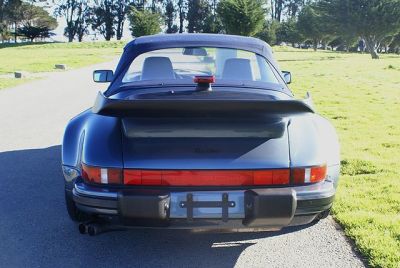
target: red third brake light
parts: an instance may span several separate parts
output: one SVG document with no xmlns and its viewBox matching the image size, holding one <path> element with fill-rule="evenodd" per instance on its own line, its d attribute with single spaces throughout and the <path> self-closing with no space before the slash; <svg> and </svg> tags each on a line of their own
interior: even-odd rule
<svg viewBox="0 0 400 268">
<path fill-rule="evenodd" d="M 215 83 L 216 79 L 215 81 L 215 76 L 211 75 L 212 76 L 195 76 L 193 80 L 195 82 L 193 83 L 204 84 L 208 84 Z"/>
</svg>

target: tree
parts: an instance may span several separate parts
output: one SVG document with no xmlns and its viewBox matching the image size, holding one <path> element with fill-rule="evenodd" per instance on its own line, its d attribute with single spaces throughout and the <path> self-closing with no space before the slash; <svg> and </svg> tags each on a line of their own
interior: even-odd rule
<svg viewBox="0 0 400 268">
<path fill-rule="evenodd" d="M 7 30 L 7 25 L 4 19 L 5 8 L 5 4 L 6 4 L 4 0 L 0 0 L 0 37 L 2 41 L 3 42 L 9 35 L 8 28 Z"/>
<path fill-rule="evenodd" d="M 4 19 L 4 15 L 5 7 L 6 2 L 4 0 L 0 0 L 0 23 L 2 23 Z"/>
<path fill-rule="evenodd" d="M 176 15 L 175 7 L 173 2 L 170 0 L 168 0 L 168 1 L 165 7 L 165 23 L 167 27 L 166 32 L 167 33 L 176 33 L 178 30 L 178 28 L 174 23 Z"/>
<path fill-rule="evenodd" d="M 362 38 L 365 42 L 367 48 L 373 59 L 380 59 L 377 51 L 380 46 L 380 43 L 388 36 L 396 34 L 400 29 L 400 1 L 396 0 L 321 0 L 318 6 L 321 12 L 332 27 L 332 31 L 341 36 L 357 36 Z"/>
<path fill-rule="evenodd" d="M 91 22 L 92 13 L 92 9 L 86 4 L 82 3 L 79 14 L 78 19 L 76 23 L 77 27 L 76 28 L 76 33 L 78 40 L 78 42 L 82 42 L 83 38 L 83 36 L 89 34 L 89 29 L 88 29 Z"/>
<path fill-rule="evenodd" d="M 273 20 L 277 20 L 279 23 L 281 20 L 281 19 L 283 11 L 285 4 L 285 0 L 272 0 L 270 1 L 271 9 L 271 17 Z"/>
<path fill-rule="evenodd" d="M 20 11 L 21 13 L 21 22 L 22 26 L 18 28 L 17 33 L 28 38 L 32 43 L 34 39 L 39 37 L 43 38 L 48 37 L 51 35 L 50 31 L 56 28 L 58 24 L 56 19 L 50 15 L 47 11 L 40 7 L 35 5 L 26 3 L 22 3 Z"/>
<path fill-rule="evenodd" d="M 395 35 L 390 45 L 389 46 L 389 50 L 390 52 L 400 54 L 400 31 L 399 33 Z"/>
<path fill-rule="evenodd" d="M 286 13 L 289 18 L 294 18 L 296 17 L 298 13 L 304 5 L 305 4 L 305 0 L 286 0 L 285 6 L 286 10 Z"/>
<path fill-rule="evenodd" d="M 186 17 L 187 7 L 187 1 L 185 0 L 178 0 L 177 4 L 178 8 L 179 24 L 179 33 L 183 33 L 184 23 Z"/>
<path fill-rule="evenodd" d="M 210 11 L 205 21 L 204 30 L 204 32 L 209 33 L 220 33 L 224 30 L 223 29 L 222 23 L 219 16 L 218 17 L 217 11 L 218 1 L 216 0 L 209 0 L 209 7 Z"/>
<path fill-rule="evenodd" d="M 75 12 L 76 10 L 77 4 L 77 0 L 64 0 L 66 1 L 61 1 L 56 3 L 55 6 L 54 15 L 57 17 L 64 17 L 67 25 L 64 29 L 64 36 L 66 36 L 67 37 L 69 42 L 73 42 L 76 33 L 76 29 L 74 23 Z"/>
<path fill-rule="evenodd" d="M 202 32 L 207 33 L 221 33 L 223 30 L 222 22 L 221 21 L 217 14 L 211 14 L 208 14 L 204 21 L 203 29 Z"/>
<path fill-rule="evenodd" d="M 312 42 L 314 50 L 317 50 L 318 46 L 323 39 L 326 35 L 326 28 L 324 19 L 318 11 L 313 3 L 304 7 L 300 13 L 298 17 L 297 27 L 300 34 L 307 40 L 313 41 Z"/>
<path fill-rule="evenodd" d="M 64 30 L 64 34 L 68 39 L 69 42 L 72 42 L 78 33 L 78 39 L 82 40 L 82 35 L 87 32 L 88 24 L 87 26 L 89 11 L 89 6 L 87 1 L 81 0 L 64 0 L 57 3 L 56 5 L 54 14 L 58 17 L 64 17 L 66 22 L 66 26 Z"/>
<path fill-rule="evenodd" d="M 248 36 L 253 36 L 262 30 L 263 24 L 265 20 L 265 11 L 260 0 L 221 0 L 218 5 L 217 12 L 221 19 L 224 28 L 227 34 L 234 34 Z"/>
<path fill-rule="evenodd" d="M 6 1 L 1 1 L 4 3 L 0 3 L 3 7 L 2 14 L 1 13 L 2 18 L 4 33 L 7 35 L 11 34 L 11 31 L 9 29 L 12 24 L 14 29 L 13 33 L 14 37 L 14 42 L 17 42 L 17 34 L 18 36 L 17 30 L 19 25 L 23 18 L 22 9 L 22 1 L 20 0 L 10 0 Z"/>
<path fill-rule="evenodd" d="M 121 40 L 123 33 L 124 24 L 126 19 L 126 16 L 129 10 L 130 2 L 132 1 L 128 0 L 120 0 L 115 3 L 116 22 L 116 36 L 117 40 Z"/>
<path fill-rule="evenodd" d="M 210 7 L 207 1 L 205 0 L 188 0 L 188 9 L 186 19 L 187 17 L 188 24 L 187 28 L 189 33 L 193 33 L 195 32 L 199 33 L 204 32 L 205 22 L 208 17 L 209 17 L 210 11 Z"/>
<path fill-rule="evenodd" d="M 26 26 L 23 26 L 17 30 L 18 35 L 23 36 L 24 36 L 30 40 L 32 42 L 37 38 L 46 38 L 51 36 L 52 35 L 48 27 L 43 27 L 24 25 Z"/>
<path fill-rule="evenodd" d="M 151 11 L 147 10 L 140 11 L 134 7 L 131 7 L 130 11 L 128 14 L 128 18 L 130 22 L 130 29 L 133 37 L 137 37 L 145 35 L 150 35 L 158 33 L 161 31 L 162 18 L 161 18 L 160 14 L 156 13 L 152 13 Z"/>
<path fill-rule="evenodd" d="M 94 0 L 95 5 L 93 8 L 93 15 L 91 21 L 92 29 L 97 31 L 104 36 L 105 40 L 108 41 L 116 34 L 114 26 L 116 21 L 115 5 L 117 4 L 118 0 Z"/>
<path fill-rule="evenodd" d="M 297 22 L 295 18 L 292 18 L 288 20 L 280 23 L 278 28 L 276 31 L 277 44 L 284 42 L 287 43 L 290 43 L 294 48 L 296 43 L 301 43 L 303 38 L 299 32 L 297 25 Z"/>
<path fill-rule="evenodd" d="M 280 23 L 275 20 L 269 20 L 264 22 L 263 30 L 261 32 L 257 33 L 256 37 L 260 38 L 262 40 L 271 45 L 273 45 L 277 43 L 277 30 L 279 29 Z"/>
</svg>

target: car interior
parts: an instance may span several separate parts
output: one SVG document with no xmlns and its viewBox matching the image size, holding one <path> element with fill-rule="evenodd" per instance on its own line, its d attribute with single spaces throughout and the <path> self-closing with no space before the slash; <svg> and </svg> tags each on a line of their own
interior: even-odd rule
<svg viewBox="0 0 400 268">
<path fill-rule="evenodd" d="M 257 81 L 275 83 L 279 83 L 269 63 L 259 56 L 253 53 L 233 49 L 215 48 L 173 48 L 147 52 L 140 55 L 134 59 L 124 77 L 122 82 L 150 81 L 169 80 L 184 80 L 193 83 L 194 76 L 211 75 L 216 77 L 217 82 L 221 80 L 248 81 Z"/>
<path fill-rule="evenodd" d="M 147 57 L 144 61 L 140 77 L 141 78 L 137 77 L 138 80 L 145 80 L 176 79 L 184 79 L 186 75 L 179 75 L 175 72 L 171 60 L 167 57 L 153 56 L 151 57 Z M 228 80 L 238 80 L 253 81 L 253 75 L 250 60 L 242 58 L 231 58 L 226 60 L 223 69 L 222 74 L 220 78 Z M 191 76 L 188 78 L 192 78 L 192 74 Z"/>
</svg>

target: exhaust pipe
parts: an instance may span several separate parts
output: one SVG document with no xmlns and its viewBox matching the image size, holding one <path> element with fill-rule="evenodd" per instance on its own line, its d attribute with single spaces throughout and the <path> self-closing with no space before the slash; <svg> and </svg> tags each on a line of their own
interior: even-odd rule
<svg viewBox="0 0 400 268">
<path fill-rule="evenodd" d="M 80 223 L 78 226 L 79 233 L 82 234 L 86 234 L 88 232 L 88 228 L 86 227 L 88 227 L 86 223 Z"/>
<path fill-rule="evenodd" d="M 108 230 L 108 227 L 105 225 L 101 225 L 96 223 L 92 223 L 88 225 L 87 233 L 91 236 L 94 236 L 104 232 Z"/>
<path fill-rule="evenodd" d="M 79 233 L 82 234 L 87 234 L 90 236 L 94 236 L 105 232 L 114 231 L 120 231 L 125 230 L 125 229 L 119 226 L 115 226 L 106 222 L 96 221 L 86 221 L 88 222 L 83 222 L 79 223 L 78 228 Z"/>
<path fill-rule="evenodd" d="M 110 230 L 111 230 L 109 226 L 105 224 L 101 224 L 94 222 L 83 222 L 78 225 L 78 229 L 80 234 L 89 234 L 90 236 L 94 236 L 107 231 Z"/>
</svg>

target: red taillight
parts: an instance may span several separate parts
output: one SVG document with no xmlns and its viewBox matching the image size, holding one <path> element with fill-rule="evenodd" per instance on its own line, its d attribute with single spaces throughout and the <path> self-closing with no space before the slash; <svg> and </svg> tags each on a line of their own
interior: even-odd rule
<svg viewBox="0 0 400 268">
<path fill-rule="evenodd" d="M 193 80 L 195 82 L 193 83 L 204 84 L 208 84 L 215 83 L 216 79 L 215 81 L 215 76 L 195 76 Z"/>
<path fill-rule="evenodd" d="M 327 174 L 327 166 L 325 165 L 322 166 L 314 167 L 311 168 L 311 172 L 310 181 L 312 183 L 319 182 L 324 180 Z"/>
<path fill-rule="evenodd" d="M 253 174 L 253 185 L 278 185 L 289 184 L 290 180 L 290 170 L 288 169 L 278 169 L 274 170 L 264 170 L 254 171 Z"/>
<path fill-rule="evenodd" d="M 124 184 L 131 185 L 154 185 L 177 186 L 242 186 L 265 185 L 289 184 L 290 178 L 290 169 L 262 170 L 251 171 L 247 170 L 209 170 L 211 171 L 203 170 L 136 170 L 124 169 Z"/>
<path fill-rule="evenodd" d="M 324 180 L 327 174 L 327 168 L 326 164 L 321 166 L 317 166 L 305 168 L 296 168 L 292 169 L 292 175 L 293 183 L 296 184 L 316 183 Z"/>
<path fill-rule="evenodd" d="M 82 165 L 82 176 L 85 181 L 93 183 L 100 183 L 101 181 L 101 170 L 100 168 L 87 166 L 83 164 Z"/>
<path fill-rule="evenodd" d="M 294 184 L 298 185 L 319 182 L 324 180 L 327 173 L 327 165 L 303 168 L 260 170 L 148 170 L 107 168 L 93 167 L 82 164 L 82 176 L 85 181 L 89 183 L 110 184 L 140 185 L 153 186 L 248 186 L 273 185 L 285 185 Z"/>
<path fill-rule="evenodd" d="M 91 183 L 112 184 L 121 184 L 122 182 L 122 171 L 121 169 L 113 168 L 107 168 L 93 167 L 82 164 L 82 176 L 85 181 Z"/>
<path fill-rule="evenodd" d="M 162 173 L 163 185 L 176 186 L 236 186 L 247 185 L 252 182 L 252 176 L 248 172 L 239 170 L 235 171 L 225 171 L 221 170 L 217 171 L 194 171 L 177 170 L 173 171 L 163 171 Z"/>
</svg>

